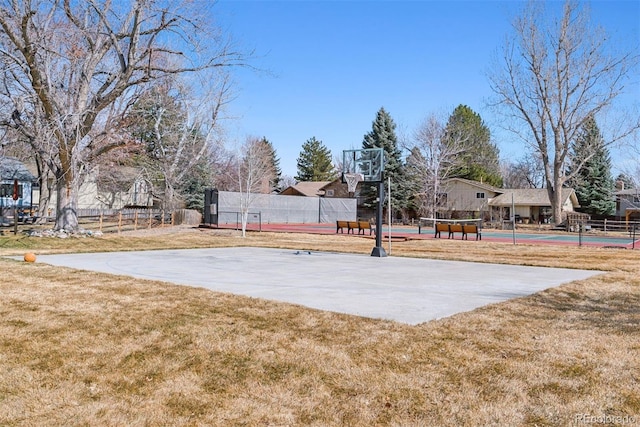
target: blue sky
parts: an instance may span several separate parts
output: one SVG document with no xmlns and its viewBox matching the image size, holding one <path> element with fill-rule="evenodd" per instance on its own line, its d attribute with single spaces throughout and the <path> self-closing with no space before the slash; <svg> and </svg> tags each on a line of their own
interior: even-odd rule
<svg viewBox="0 0 640 427">
<path fill-rule="evenodd" d="M 509 30 L 510 20 L 523 3 L 517 0 L 503 1 L 265 1 L 219 0 L 212 9 L 216 20 L 233 38 L 242 49 L 255 51 L 251 64 L 259 70 L 235 69 L 236 97 L 229 107 L 228 137 L 232 145 L 242 143 L 247 136 L 265 137 L 274 144 L 284 174 L 294 176 L 297 172 L 296 163 L 303 143 L 311 137 L 321 140 L 337 158 L 346 149 L 361 148 L 363 136 L 370 130 L 377 111 L 384 106 L 396 123 L 398 136 L 409 138 L 425 117 L 432 113 L 448 116 L 458 104 L 468 105 L 479 114 L 490 128 L 504 158 L 520 157 L 522 149 L 500 130 L 486 105 L 486 99 L 492 95 L 486 74 L 495 54 L 500 48 Z M 592 18 L 618 41 L 631 47 L 640 45 L 640 0 L 603 0 L 591 2 Z M 640 87 L 636 84 L 626 99 L 633 102 L 640 100 Z"/>
</svg>

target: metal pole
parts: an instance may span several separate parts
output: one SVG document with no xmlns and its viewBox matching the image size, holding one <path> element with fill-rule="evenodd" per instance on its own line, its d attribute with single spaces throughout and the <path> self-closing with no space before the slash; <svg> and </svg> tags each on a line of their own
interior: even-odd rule
<svg viewBox="0 0 640 427">
<path fill-rule="evenodd" d="M 392 215 L 391 211 L 392 207 L 391 198 L 391 185 L 390 176 L 388 179 L 388 201 L 389 199 L 388 208 L 388 254 L 391 254 L 391 242 L 392 244 L 391 229 Z"/>
<path fill-rule="evenodd" d="M 14 235 L 17 235 L 18 231 L 18 224 L 17 205 L 17 201 L 14 201 L 13 209 L 14 225 Z"/>
<path fill-rule="evenodd" d="M 579 229 L 579 245 L 581 248 L 582 244 L 582 240 L 583 224 L 582 222 L 581 222 L 580 221 L 578 225 Z"/>
<path fill-rule="evenodd" d="M 512 205 L 511 210 L 512 228 L 513 244 L 516 245 L 516 231 L 515 233 L 516 228 L 515 215 L 515 211 L 514 196 L 512 192 Z"/>
<path fill-rule="evenodd" d="M 380 257 L 386 257 L 387 255 L 384 249 L 381 244 L 382 244 L 383 207 L 384 197 L 384 183 L 382 180 L 378 182 L 378 199 L 376 215 L 376 245 L 372 251 L 371 256 Z"/>
</svg>

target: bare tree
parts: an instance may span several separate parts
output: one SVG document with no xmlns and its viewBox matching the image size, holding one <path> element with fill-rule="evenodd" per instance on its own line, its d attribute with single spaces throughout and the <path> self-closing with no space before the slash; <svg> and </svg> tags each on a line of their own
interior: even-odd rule
<svg viewBox="0 0 640 427">
<path fill-rule="evenodd" d="M 407 147 L 411 153 L 407 158 L 408 173 L 416 186 L 417 196 L 421 203 L 420 210 L 426 213 L 430 218 L 435 218 L 440 204 L 445 203 L 442 199 L 443 183 L 448 179 L 458 166 L 457 158 L 463 149 L 463 135 L 458 135 L 454 138 L 447 137 L 445 123 L 433 114 L 426 118 L 415 132 L 413 140 L 413 146 Z"/>
<path fill-rule="evenodd" d="M 202 72 L 197 80 L 175 77 L 164 79 L 141 96 L 133 107 L 131 113 L 133 135 L 144 146 L 140 148 L 143 153 L 141 164 L 146 171 L 148 181 L 154 184 L 154 196 L 162 201 L 162 208 L 169 210 L 177 208 L 179 196 L 176 192 L 179 185 L 188 175 L 193 174 L 197 166 L 203 158 L 210 156 L 211 152 L 220 142 L 220 120 L 223 109 L 229 98 L 229 75 L 220 75 L 219 70 L 211 70 L 215 73 Z"/>
<path fill-rule="evenodd" d="M 240 207 L 242 223 L 242 236 L 246 237 L 246 227 L 248 218 L 249 210 L 256 197 L 260 194 L 270 193 L 270 188 L 269 183 L 275 178 L 275 173 L 271 153 L 268 146 L 262 142 L 261 138 L 249 137 L 242 146 L 237 171 L 238 187 L 240 194 Z"/>
<path fill-rule="evenodd" d="M 628 146 L 625 152 L 625 160 L 622 164 L 621 171 L 622 175 L 626 176 L 632 183 L 633 187 L 637 188 L 640 183 L 640 144 L 636 143 Z"/>
<path fill-rule="evenodd" d="M 280 185 L 280 188 L 285 189 L 289 187 L 294 186 L 298 183 L 297 182 L 292 176 L 288 175 L 282 175 L 279 185 Z M 338 170 L 340 169 L 335 169 Z"/>
<path fill-rule="evenodd" d="M 504 163 L 502 169 L 503 183 L 505 188 L 543 188 L 544 180 L 544 168 L 540 157 L 535 155 L 535 153 L 527 153 L 524 157 L 514 162 Z"/>
<path fill-rule="evenodd" d="M 14 106 L 12 118 L 17 127 L 40 121 L 51 137 L 46 139 L 34 138 L 31 143 L 43 154 L 42 159 L 54 173 L 57 197 L 56 229 L 78 230 L 77 211 L 78 189 L 84 174 L 98 157 L 127 142 L 109 127 L 109 118 L 123 114 L 115 108 L 131 105 L 121 100 L 133 98 L 138 90 L 155 79 L 240 63 L 242 57 L 219 35 L 211 32 L 217 28 L 205 22 L 204 8 L 210 8 L 209 3 L 188 1 L 94 0 L 0 0 L 0 62 L 10 84 L 5 86 L 4 101 Z"/>
<path fill-rule="evenodd" d="M 566 180 L 572 178 L 565 175 L 565 163 L 571 145 L 586 119 L 603 114 L 624 91 L 625 86 L 638 64 L 638 53 L 615 54 L 615 47 L 599 28 L 595 28 L 590 22 L 588 10 L 573 0 L 568 0 L 564 3 L 561 16 L 556 20 L 549 20 L 544 10 L 548 2 L 529 1 L 521 16 L 513 22 L 513 33 L 505 45 L 498 65 L 489 77 L 492 89 L 496 96 L 495 104 L 508 118 L 506 127 L 532 147 L 541 159 L 545 170 L 545 181 L 552 207 L 555 224 L 562 223 L 562 205 L 561 190 Z M 640 120 L 637 116 L 620 127 L 616 127 L 608 137 L 608 145 L 621 140 L 640 128 Z"/>
</svg>

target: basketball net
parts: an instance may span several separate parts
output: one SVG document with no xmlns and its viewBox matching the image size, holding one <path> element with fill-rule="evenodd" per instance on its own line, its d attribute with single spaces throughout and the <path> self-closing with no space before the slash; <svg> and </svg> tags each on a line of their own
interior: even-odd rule
<svg viewBox="0 0 640 427">
<path fill-rule="evenodd" d="M 364 179 L 364 175 L 360 173 L 344 173 L 344 177 L 345 181 L 347 184 L 348 190 L 350 193 L 354 193 L 356 189 L 358 182 L 365 180 Z"/>
</svg>

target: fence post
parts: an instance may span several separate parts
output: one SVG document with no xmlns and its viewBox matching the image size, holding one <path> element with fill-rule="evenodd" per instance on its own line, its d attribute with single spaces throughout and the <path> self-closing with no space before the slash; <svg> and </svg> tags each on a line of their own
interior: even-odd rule
<svg viewBox="0 0 640 427">
<path fill-rule="evenodd" d="M 148 221 L 148 228 L 151 229 L 152 225 L 152 216 L 153 210 L 151 209 L 147 209 Z"/>
<path fill-rule="evenodd" d="M 103 220 L 103 213 L 101 210 L 99 218 L 99 231 L 102 232 Z"/>
<path fill-rule="evenodd" d="M 134 215 L 134 230 L 137 230 L 138 218 L 138 211 L 136 208 Z"/>
<path fill-rule="evenodd" d="M 604 221 L 604 232 L 606 236 L 607 230 L 607 218 L 605 218 Z"/>
<path fill-rule="evenodd" d="M 122 213 L 120 210 L 118 217 L 118 234 L 120 234 L 122 225 Z"/>
</svg>

